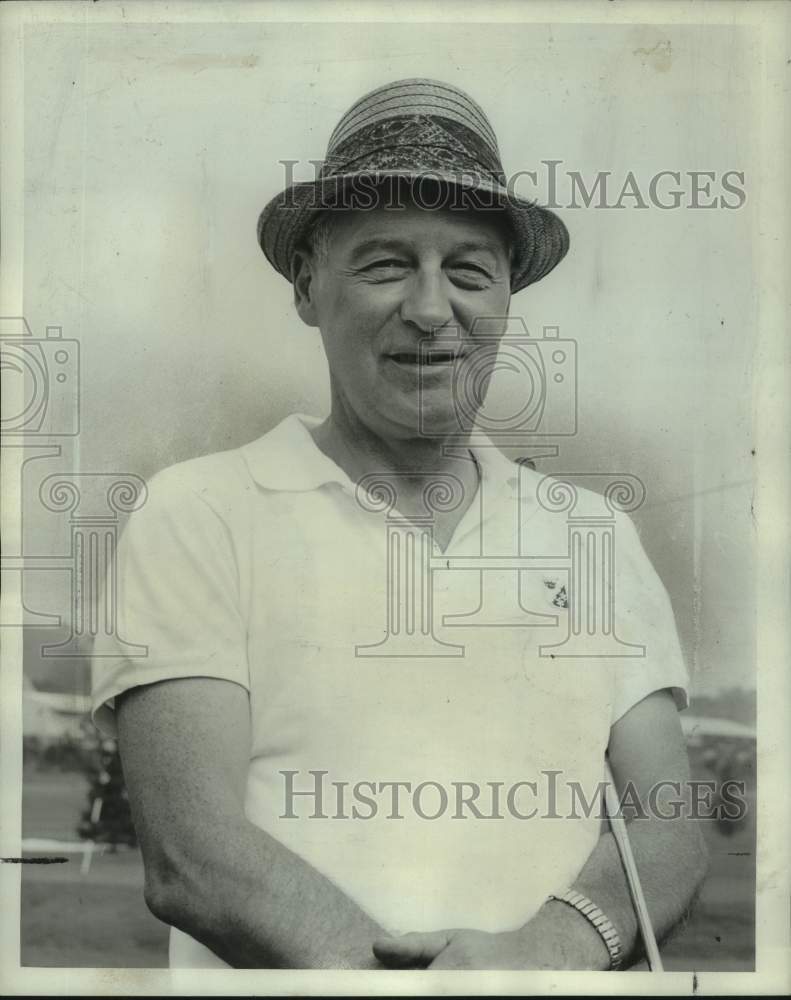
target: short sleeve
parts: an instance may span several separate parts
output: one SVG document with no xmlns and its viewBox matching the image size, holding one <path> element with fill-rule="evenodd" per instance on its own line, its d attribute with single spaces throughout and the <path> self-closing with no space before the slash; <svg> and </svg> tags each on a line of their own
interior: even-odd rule
<svg viewBox="0 0 791 1000">
<path fill-rule="evenodd" d="M 620 515 L 616 524 L 615 543 L 615 573 L 614 616 L 617 637 L 623 642 L 645 648 L 638 656 L 613 659 L 612 725 L 636 704 L 655 691 L 667 688 L 671 690 L 679 710 L 687 708 L 689 680 L 681 649 L 671 604 L 665 588 L 644 550 L 633 522 L 627 515 Z"/>
<path fill-rule="evenodd" d="M 116 734 L 114 697 L 130 688 L 164 680 L 197 676 L 231 680 L 249 689 L 246 629 L 240 609 L 238 572 L 229 527 L 176 465 L 155 475 L 147 485 L 147 499 L 141 508 L 130 515 L 120 540 L 114 567 L 110 566 L 98 618 L 104 628 L 94 641 L 91 660 L 93 719 L 104 733 Z M 113 593 L 116 616 L 110 604 Z"/>
</svg>

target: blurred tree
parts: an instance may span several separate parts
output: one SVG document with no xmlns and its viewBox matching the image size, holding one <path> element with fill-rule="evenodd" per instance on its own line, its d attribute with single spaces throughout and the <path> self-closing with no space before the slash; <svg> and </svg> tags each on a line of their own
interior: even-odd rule
<svg viewBox="0 0 791 1000">
<path fill-rule="evenodd" d="M 756 719 L 756 691 L 752 689 L 733 687 L 721 691 L 714 695 L 696 695 L 691 698 L 690 714 L 727 719 L 746 725 L 755 725 Z"/>
<path fill-rule="evenodd" d="M 82 839 L 109 844 L 112 851 L 119 844 L 135 846 L 137 842 L 124 780 L 117 740 L 109 738 L 101 739 L 94 734 L 89 747 L 93 752 L 88 755 L 87 774 L 89 780 L 88 805 L 83 812 L 77 832 Z"/>
</svg>

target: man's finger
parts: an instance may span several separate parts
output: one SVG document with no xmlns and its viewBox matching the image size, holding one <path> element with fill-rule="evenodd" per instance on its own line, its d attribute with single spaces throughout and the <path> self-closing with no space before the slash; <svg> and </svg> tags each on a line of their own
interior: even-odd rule
<svg viewBox="0 0 791 1000">
<path fill-rule="evenodd" d="M 389 967 L 395 968 L 430 963 L 448 944 L 451 935 L 446 931 L 436 931 L 434 932 L 411 932 L 404 935 L 380 938 L 373 943 L 373 951 L 377 958 Z"/>
</svg>

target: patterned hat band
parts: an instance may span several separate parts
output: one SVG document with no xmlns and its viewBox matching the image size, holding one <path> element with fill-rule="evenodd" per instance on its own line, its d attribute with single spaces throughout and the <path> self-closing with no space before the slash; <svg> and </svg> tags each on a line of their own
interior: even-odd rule
<svg viewBox="0 0 791 1000">
<path fill-rule="evenodd" d="M 353 210 L 369 211 L 375 208 L 387 210 L 402 210 L 409 202 L 425 210 L 506 210 L 509 206 L 509 194 L 504 187 L 474 164 L 469 164 L 455 173 L 448 173 L 430 165 L 416 168 L 406 164 L 402 169 L 391 167 L 386 173 L 377 169 L 375 162 L 360 164 L 357 169 L 324 178 L 321 183 L 308 182 L 296 183 L 278 196 L 278 206 L 284 211 L 301 211 L 309 209 L 319 212 Z"/>
<path fill-rule="evenodd" d="M 414 80 L 391 84 L 365 97 L 350 109 L 333 132 L 325 160 L 315 181 L 295 183 L 269 202 L 258 219 L 258 241 L 274 269 L 290 280 L 292 256 L 320 211 L 335 209 L 363 209 L 400 207 L 404 192 L 422 208 L 498 209 L 507 212 L 513 234 L 511 288 L 515 292 L 549 273 L 568 251 L 568 233 L 562 221 L 549 210 L 510 194 L 493 131 L 481 109 L 462 91 L 434 81 Z"/>
<path fill-rule="evenodd" d="M 380 174 L 405 172 L 424 175 L 436 174 L 444 178 L 453 175 L 463 181 L 465 177 L 487 177 L 490 181 L 504 187 L 507 181 L 502 173 L 493 171 L 490 166 L 473 155 L 457 153 L 451 162 L 443 155 L 445 151 L 434 146 L 412 144 L 408 145 L 367 151 L 345 162 L 334 159 L 323 166 L 319 173 L 321 179 L 354 173 Z"/>
<path fill-rule="evenodd" d="M 356 161 L 375 161 L 377 171 L 386 171 L 389 166 L 403 168 L 408 165 L 415 169 L 421 169 L 421 162 L 409 160 L 410 154 L 425 162 L 425 169 L 438 169 L 448 172 L 458 172 L 463 160 L 475 163 L 478 171 L 496 176 L 504 182 L 504 172 L 497 152 L 471 129 L 459 123 L 433 116 L 420 115 L 413 117 L 397 117 L 380 124 L 373 124 L 360 129 L 342 143 L 330 147 L 322 172 L 327 175 L 348 172 Z"/>
</svg>

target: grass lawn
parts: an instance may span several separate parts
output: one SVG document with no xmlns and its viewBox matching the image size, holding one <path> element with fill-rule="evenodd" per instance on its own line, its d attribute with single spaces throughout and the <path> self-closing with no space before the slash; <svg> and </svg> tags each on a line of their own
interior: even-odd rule
<svg viewBox="0 0 791 1000">
<path fill-rule="evenodd" d="M 71 880 L 53 881 L 44 875 L 45 866 L 32 866 L 23 877 L 21 965 L 52 967 L 163 967 L 167 965 L 168 928 L 149 913 L 142 898 L 142 886 L 138 884 L 115 884 L 111 881 L 92 881 L 90 875 Z M 129 859 L 140 869 L 139 854 Z"/>
</svg>

